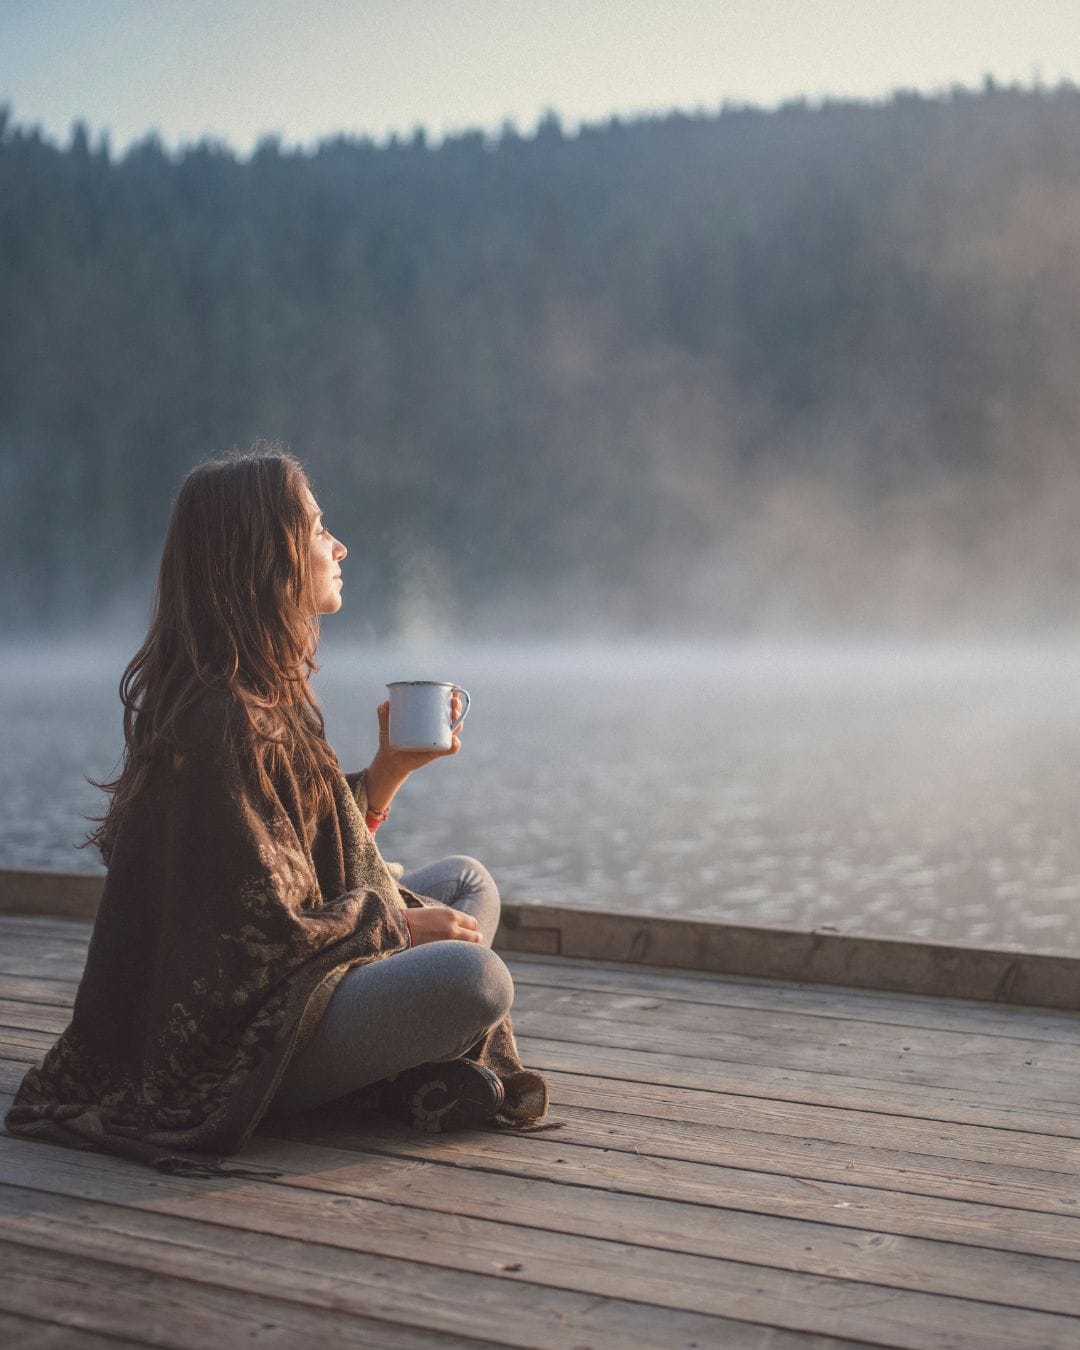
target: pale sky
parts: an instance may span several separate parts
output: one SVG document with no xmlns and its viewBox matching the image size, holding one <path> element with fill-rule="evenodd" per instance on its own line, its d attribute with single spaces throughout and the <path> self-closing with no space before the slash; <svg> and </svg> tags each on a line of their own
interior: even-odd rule
<svg viewBox="0 0 1080 1350">
<path fill-rule="evenodd" d="M 40 124 L 52 138 L 65 142 L 76 118 L 109 135 L 115 151 L 155 129 L 171 147 L 211 135 L 246 153 L 263 133 L 302 145 L 341 131 L 383 138 L 422 126 L 434 138 L 474 126 L 495 132 L 506 118 L 528 132 L 547 108 L 557 110 L 568 127 L 646 111 L 717 109 L 724 100 L 770 106 L 798 96 L 881 98 L 898 88 L 932 91 L 980 84 L 988 73 L 1002 83 L 1080 81 L 1080 0 L 296 0 L 0 0 L 0 96 L 21 124 Z"/>
</svg>

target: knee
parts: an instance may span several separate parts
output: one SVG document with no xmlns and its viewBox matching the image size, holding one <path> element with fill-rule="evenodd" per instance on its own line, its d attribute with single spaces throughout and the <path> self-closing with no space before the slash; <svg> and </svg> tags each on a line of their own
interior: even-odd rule
<svg viewBox="0 0 1080 1350">
<path fill-rule="evenodd" d="M 473 912 L 480 920 L 485 931 L 485 940 L 490 944 L 498 927 L 501 914 L 501 902 L 497 886 L 489 871 L 476 859 L 466 855 L 455 855 L 446 861 L 457 873 L 457 899 L 453 902 Z"/>
<path fill-rule="evenodd" d="M 468 855 L 453 855 L 445 861 L 456 870 L 461 882 L 466 886 L 476 889 L 487 889 L 497 897 L 497 887 L 492 875 L 480 861 Z"/>
<path fill-rule="evenodd" d="M 489 949 L 479 944 L 455 942 L 455 963 L 457 967 L 457 997 L 472 1013 L 478 1026 L 487 1028 L 495 1025 L 507 1015 L 513 1002 L 514 992 L 511 976 L 503 960 Z"/>
</svg>

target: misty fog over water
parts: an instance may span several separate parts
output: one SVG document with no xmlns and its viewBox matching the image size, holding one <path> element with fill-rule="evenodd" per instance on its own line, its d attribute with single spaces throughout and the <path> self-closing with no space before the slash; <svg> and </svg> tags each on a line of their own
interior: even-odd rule
<svg viewBox="0 0 1080 1350">
<path fill-rule="evenodd" d="M 386 857 L 414 865 L 449 852 L 473 853 L 490 865 L 507 897 L 629 911 L 1080 952 L 1080 645 L 646 645 L 398 648 L 361 646 L 332 632 L 332 620 L 324 631 L 317 685 L 332 742 L 346 770 L 363 767 L 375 750 L 375 707 L 391 678 L 458 679 L 474 696 L 461 756 L 429 766 L 406 785 L 378 839 Z M 0 769 L 0 865 L 96 870 L 97 854 L 72 849 L 102 798 L 83 778 L 110 774 L 120 749 L 118 678 L 131 649 L 86 650 L 70 644 L 0 652 L 0 713 L 8 740 Z"/>
<path fill-rule="evenodd" d="M 121 746 L 117 681 L 139 633 L 171 500 L 187 470 L 213 452 L 280 437 L 305 461 L 329 526 L 349 547 L 345 612 L 326 626 L 318 687 L 344 768 L 360 768 L 375 750 L 374 708 L 390 678 L 458 678 L 475 696 L 461 756 L 420 773 L 403 791 L 379 843 L 407 865 L 461 850 L 488 861 L 508 897 L 785 925 L 1080 951 L 1080 692 L 1080 90 L 987 86 L 982 92 L 639 119 L 565 133 L 553 116 L 535 132 L 373 144 L 340 136 L 295 153 L 270 140 L 245 160 L 208 141 L 170 155 L 152 136 L 119 158 L 77 126 L 63 148 L 0 109 L 0 527 L 12 564 L 0 571 L 1 865 L 97 868 L 97 855 L 73 850 L 103 799 L 84 779 L 112 775 Z M 86 640 L 48 641 L 84 623 Z"/>
</svg>

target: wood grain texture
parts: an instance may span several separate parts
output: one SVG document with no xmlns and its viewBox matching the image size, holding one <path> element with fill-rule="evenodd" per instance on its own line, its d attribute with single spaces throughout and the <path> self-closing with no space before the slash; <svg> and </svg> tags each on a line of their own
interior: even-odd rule
<svg viewBox="0 0 1080 1350">
<path fill-rule="evenodd" d="M 560 1130 L 530 1136 L 489 1130 L 428 1137 L 332 1108 L 262 1125 L 243 1157 L 282 1174 L 274 1181 L 164 1177 L 115 1158 L 0 1137 L 0 1259 L 14 1276 L 0 1296 L 0 1320 L 43 1347 L 106 1343 L 173 1346 L 312 1345 L 732 1346 L 778 1350 L 874 1345 L 973 1350 L 1076 1346 L 1080 1332 L 1080 1018 L 1068 1013 L 604 964 L 509 955 L 519 991 L 514 1015 L 526 1061 L 548 1072 Z M 85 920 L 0 916 L 0 1109 L 6 1109 L 26 1069 L 66 1026 L 91 928 Z"/>
<path fill-rule="evenodd" d="M 750 976 L 1075 1010 L 1080 1009 L 1080 957 L 834 933 L 618 913 L 545 905 L 507 905 L 496 943 L 497 949 Z"/>
<path fill-rule="evenodd" d="M 78 1215 L 74 1208 L 62 1220 L 55 1245 L 40 1242 L 41 1232 L 27 1223 L 28 1242 L 0 1240 L 0 1263 L 7 1277 L 0 1285 L 0 1308 L 28 1316 L 45 1317 L 62 1330 L 89 1331 L 120 1344 L 132 1342 L 175 1350 L 238 1350 L 252 1346 L 267 1350 L 294 1350 L 298 1346 L 386 1346 L 390 1350 L 479 1350 L 482 1340 L 394 1324 L 335 1306 L 320 1307 L 315 1299 L 298 1305 L 271 1292 L 261 1295 L 201 1276 L 210 1272 L 212 1256 L 207 1251 L 200 1261 L 197 1244 L 171 1252 L 167 1238 L 144 1238 L 145 1261 L 124 1260 L 132 1253 L 117 1240 L 110 1256 L 107 1240 L 79 1242 Z M 82 1252 L 82 1246 L 96 1246 L 102 1254 L 93 1259 Z M 65 1232 L 74 1235 L 74 1242 L 65 1241 Z"/>
<path fill-rule="evenodd" d="M 666 999 L 721 1007 L 793 1010 L 804 1016 L 873 1021 L 888 1025 L 948 1030 L 966 1030 L 991 1035 L 1057 1040 L 1063 1032 L 1074 1032 L 1078 1019 L 1074 1012 L 1009 1005 L 996 1005 L 949 997 L 929 999 L 924 995 L 887 993 L 876 990 L 853 991 L 838 987 L 697 972 L 664 970 L 654 967 L 505 953 L 518 987 L 543 986 L 566 990 L 608 990 L 646 998 L 660 992 Z"/>
<path fill-rule="evenodd" d="M 112 1347 L 123 1346 L 144 1347 L 152 1343 L 127 1335 L 122 1336 L 115 1334 L 106 1336 L 72 1326 L 65 1326 L 0 1311 L 0 1344 L 10 1350 L 108 1350 Z"/>
<path fill-rule="evenodd" d="M 118 1204 L 8 1186 L 0 1219 L 0 1238 L 84 1257 L 182 1276 L 197 1265 L 209 1285 L 248 1289 L 297 1302 L 320 1303 L 332 1293 L 336 1306 L 404 1321 L 420 1313 L 420 1324 L 461 1331 L 467 1322 L 481 1334 L 515 1343 L 515 1325 L 535 1319 L 539 1326 L 523 1343 L 534 1343 L 561 1304 L 563 1318 L 588 1311 L 598 1343 L 614 1345 L 632 1324 L 637 1337 L 659 1313 L 667 1314 L 669 1337 L 686 1318 L 718 1319 L 708 1330 L 714 1345 L 736 1332 L 729 1321 L 920 1348 L 934 1344 L 927 1331 L 967 1350 L 1052 1344 L 1077 1325 L 1072 1316 L 1055 1316 L 1033 1302 L 1048 1299 L 1074 1307 L 1077 1265 L 979 1254 L 998 1277 L 982 1284 L 999 1295 L 994 1305 L 956 1295 L 943 1296 L 896 1287 L 894 1271 L 905 1265 L 902 1252 L 879 1252 L 872 1236 L 862 1253 L 852 1241 L 828 1274 L 811 1274 L 738 1259 L 709 1258 L 626 1243 L 424 1211 L 409 1204 L 369 1206 L 360 1201 L 322 1202 L 322 1212 L 280 1187 L 261 1183 L 188 1199 L 207 1217 L 178 1219 L 141 1204 L 135 1209 L 121 1179 Z M 406 1306 L 387 1289 L 390 1259 L 398 1291 L 408 1290 Z M 859 1269 L 861 1256 L 875 1264 L 856 1278 L 843 1278 Z M 240 1227 L 237 1200 L 242 1199 L 249 1226 Z M 889 1275 L 889 1285 L 875 1283 L 873 1273 Z M 975 1268 L 968 1285 L 980 1283 Z"/>
</svg>

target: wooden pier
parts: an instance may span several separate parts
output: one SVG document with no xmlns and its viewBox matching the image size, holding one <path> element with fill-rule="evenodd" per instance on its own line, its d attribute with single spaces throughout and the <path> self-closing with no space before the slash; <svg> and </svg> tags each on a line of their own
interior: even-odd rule
<svg viewBox="0 0 1080 1350">
<path fill-rule="evenodd" d="M 516 981 L 515 1023 L 525 1061 L 546 1073 L 562 1129 L 524 1136 L 478 1130 L 442 1137 L 353 1121 L 331 1108 L 262 1128 L 242 1157 L 283 1174 L 276 1181 L 175 1179 L 108 1156 L 0 1137 L 0 1343 L 7 1347 L 298 1347 L 302 1346 L 765 1347 L 864 1345 L 995 1350 L 1080 1346 L 1080 959 L 885 943 L 510 905 L 500 943 Z M 22 1075 L 66 1025 L 91 930 L 94 879 L 14 878 L 0 882 L 0 1104 L 6 1109 Z"/>
</svg>

